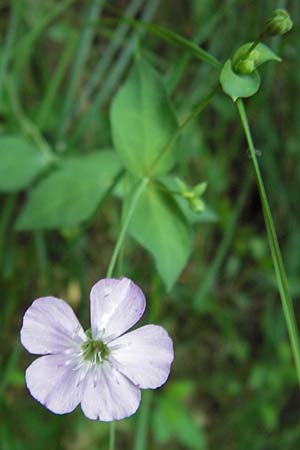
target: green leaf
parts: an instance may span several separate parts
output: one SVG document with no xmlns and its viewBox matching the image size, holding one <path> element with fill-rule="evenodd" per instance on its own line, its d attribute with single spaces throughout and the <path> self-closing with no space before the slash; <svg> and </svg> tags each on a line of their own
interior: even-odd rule
<svg viewBox="0 0 300 450">
<path fill-rule="evenodd" d="M 167 193 L 160 190 L 158 185 L 150 182 L 146 187 L 139 200 L 129 226 L 129 232 L 139 243 L 151 253 L 154 258 L 158 271 L 162 278 L 168 290 L 170 290 L 181 272 L 185 266 L 192 250 L 192 236 L 191 231 L 183 215 L 171 196 Z"/>
<path fill-rule="evenodd" d="M 260 77 L 257 70 L 250 74 L 238 74 L 233 71 L 232 67 L 231 60 L 227 60 L 222 69 L 220 76 L 220 82 L 225 93 L 231 97 L 234 102 L 241 97 L 249 97 L 253 95 L 258 91 L 260 84 Z"/>
<path fill-rule="evenodd" d="M 280 57 L 275 54 L 270 48 L 265 45 L 261 43 L 258 43 L 254 50 L 251 53 L 251 55 L 255 56 L 255 66 L 256 68 L 265 63 L 266 62 L 273 60 L 278 62 L 282 61 Z M 248 49 L 253 45 L 253 42 L 251 42 L 243 45 L 236 51 L 234 55 L 232 60 L 234 65 L 239 59 L 243 59 L 243 58 L 247 53 Z"/>
<path fill-rule="evenodd" d="M 111 186 L 121 169 L 121 165 L 119 159 L 115 153 L 111 151 L 99 151 L 86 156 L 68 158 L 62 161 L 60 167 L 40 182 L 32 191 L 26 204 L 21 213 L 16 226 L 18 230 L 49 229 L 57 228 L 72 227 L 86 220 L 93 214 Z"/>
<path fill-rule="evenodd" d="M 7 192 L 12 192 L 20 190 L 27 187 L 46 166 L 51 162 L 51 158 L 45 153 L 36 148 L 25 140 L 20 137 L 10 136 L 0 137 L 0 191 Z"/>
<path fill-rule="evenodd" d="M 168 172 L 174 165 L 178 152 L 172 143 L 172 139 L 178 127 L 177 121 L 169 102 L 164 84 L 159 74 L 147 63 L 143 60 L 138 60 L 131 71 L 127 80 L 117 93 L 112 103 L 110 114 L 113 140 L 116 149 L 120 155 L 126 168 L 135 175 L 141 177 L 151 175 L 152 176 Z M 168 144 L 170 146 L 163 157 L 157 160 Z"/>
</svg>

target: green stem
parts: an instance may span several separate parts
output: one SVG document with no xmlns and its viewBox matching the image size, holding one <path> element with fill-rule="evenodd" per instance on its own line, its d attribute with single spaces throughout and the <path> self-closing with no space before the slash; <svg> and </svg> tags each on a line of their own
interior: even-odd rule
<svg viewBox="0 0 300 450">
<path fill-rule="evenodd" d="M 118 256 L 121 250 L 126 233 L 131 219 L 137 203 L 146 185 L 149 181 L 149 177 L 142 179 L 135 192 L 132 198 L 130 205 L 127 210 L 123 222 L 119 236 L 112 255 L 106 275 L 107 279 L 111 277 L 113 273 Z M 216 86 L 208 96 L 204 98 L 202 102 L 198 106 L 178 128 L 176 132 L 164 148 L 158 157 L 154 162 L 150 170 L 151 171 L 159 161 L 171 147 L 182 131 L 205 107 L 218 90 L 218 86 Z M 145 438 L 147 431 L 148 416 L 151 399 L 151 397 L 146 395 L 144 401 L 144 406 L 142 406 L 142 413 L 139 418 L 138 431 L 135 443 L 135 449 L 144 449 Z M 110 426 L 110 437 L 109 450 L 114 450 L 115 446 L 115 426 L 113 421 Z"/>
<path fill-rule="evenodd" d="M 133 214 L 137 203 L 145 187 L 149 180 L 148 178 L 143 178 L 137 188 L 133 196 L 131 203 L 129 207 L 125 218 L 116 244 L 110 261 L 106 276 L 108 279 L 112 276 L 117 259 L 121 248 L 131 219 Z"/>
<path fill-rule="evenodd" d="M 127 229 L 135 209 L 137 203 L 145 187 L 149 180 L 148 178 L 143 178 L 139 184 L 133 196 L 129 207 L 126 212 L 119 236 L 112 255 L 106 275 L 106 278 L 110 278 L 112 276 L 119 253 L 122 247 L 123 242 L 126 235 Z M 115 423 L 111 422 L 110 426 L 109 443 L 109 450 L 115 450 Z"/>
<path fill-rule="evenodd" d="M 242 99 L 237 99 L 237 106 L 249 148 L 258 185 L 266 228 L 273 262 L 275 272 L 284 314 L 288 331 L 297 374 L 298 381 L 300 386 L 300 345 L 299 334 L 292 301 L 290 296 L 288 283 L 276 232 L 266 193 L 263 181 L 256 156 L 256 153 L 244 105 Z"/>
<path fill-rule="evenodd" d="M 40 133 L 38 128 L 26 117 L 17 97 L 15 88 L 11 81 L 7 81 L 7 90 L 12 110 L 20 127 L 26 135 L 28 135 L 40 150 L 42 152 L 51 160 L 53 160 L 57 158 L 53 153 L 47 142 Z"/>
<path fill-rule="evenodd" d="M 262 32 L 252 44 L 249 48 L 246 53 L 243 57 L 242 59 L 246 59 L 257 46 L 261 41 L 263 36 Z"/>
<path fill-rule="evenodd" d="M 174 134 L 153 162 L 149 170 L 149 176 L 151 176 L 151 173 L 160 160 L 161 160 L 170 149 L 173 145 L 181 133 L 203 110 L 209 103 L 211 99 L 215 96 L 219 88 L 219 83 L 213 87 L 212 91 L 201 101 L 194 111 L 191 112 L 188 116 L 178 128 Z"/>
<path fill-rule="evenodd" d="M 109 441 L 109 450 L 115 450 L 115 422 L 111 422 L 110 424 Z"/>
</svg>

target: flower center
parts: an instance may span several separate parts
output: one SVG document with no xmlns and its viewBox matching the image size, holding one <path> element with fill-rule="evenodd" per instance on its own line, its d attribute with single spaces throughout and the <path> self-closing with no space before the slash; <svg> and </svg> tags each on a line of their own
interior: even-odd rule
<svg viewBox="0 0 300 450">
<path fill-rule="evenodd" d="M 101 340 L 94 340 L 89 329 L 86 333 L 88 340 L 83 343 L 81 347 L 82 351 L 82 355 L 84 360 L 98 365 L 104 362 L 107 358 L 109 354 L 109 350 L 106 344 Z"/>
</svg>

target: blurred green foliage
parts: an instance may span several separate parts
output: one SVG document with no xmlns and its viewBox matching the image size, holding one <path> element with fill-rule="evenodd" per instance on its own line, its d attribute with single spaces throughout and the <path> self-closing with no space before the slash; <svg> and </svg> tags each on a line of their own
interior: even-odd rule
<svg viewBox="0 0 300 450">
<path fill-rule="evenodd" d="M 300 13 L 299 1 L 190 1 L 124 0 L 104 1 L 7 0 L 0 3 L 0 287 L 0 449 L 6 450 L 95 450 L 107 448 L 108 426 L 103 423 L 87 421 L 79 409 L 67 416 L 55 416 L 31 398 L 24 384 L 24 371 L 32 359 L 19 346 L 19 332 L 24 312 L 34 298 L 48 294 L 67 299 L 87 325 L 89 287 L 104 275 L 120 228 L 122 194 L 107 198 L 106 190 L 119 173 L 119 162 L 106 153 L 100 156 L 94 152 L 112 147 L 109 111 L 111 99 L 128 74 L 135 54 L 143 55 L 162 75 L 180 124 L 216 84 L 220 72 L 143 27 L 135 27 L 121 16 L 125 13 L 132 18 L 152 21 L 194 41 L 225 63 L 242 44 L 254 40 L 273 9 L 286 6 L 296 26 L 284 39 L 271 38 L 266 42 L 283 60 L 280 64 L 271 62 L 260 68 L 261 88 L 247 104 L 260 162 L 279 236 L 298 319 L 300 290 L 299 135 L 300 105 L 298 95 L 300 84 L 299 72 L 300 30 L 296 19 Z M 188 209 L 183 199 L 174 198 L 175 205 L 170 214 L 180 208 L 188 223 L 196 223 L 193 251 L 188 265 L 171 291 L 167 293 L 150 256 L 129 237 L 124 248 L 123 271 L 143 287 L 148 299 L 148 322 L 154 320 L 164 324 L 175 341 L 175 361 L 169 382 L 149 399 L 147 449 L 294 450 L 300 447 L 299 411 L 300 399 L 265 232 L 258 194 L 236 109 L 229 98 L 219 91 L 205 110 L 182 134 L 175 173 L 192 186 L 205 179 L 209 184 L 203 198 L 208 207 L 200 217 Z M 34 195 L 50 182 L 46 189 L 60 222 L 48 227 L 53 230 L 20 231 L 36 215 L 42 223 L 49 208 L 44 204 L 44 212 L 34 206 Z M 146 402 L 135 416 L 117 424 L 117 449 L 132 449 L 136 429 Z M 68 191 L 70 204 L 60 204 L 59 188 L 66 191 L 59 178 L 62 170 L 78 180 L 76 191 Z M 98 168 L 111 180 L 102 188 L 94 177 L 84 176 L 85 164 L 96 170 L 93 158 L 107 158 Z M 21 163 L 20 157 L 9 146 L 12 140 L 18 140 L 26 155 L 25 161 L 11 173 L 10 158 Z M 87 201 L 90 213 L 76 222 L 77 209 Z M 154 190 L 148 192 L 161 205 L 164 195 Z M 172 180 L 160 179 L 160 183 L 171 190 Z M 80 185 L 81 175 L 88 186 L 83 193 Z M 138 225 L 133 223 L 131 233 L 140 243 L 134 232 Z M 143 231 L 147 242 L 154 238 Z M 155 239 L 148 247 L 159 246 Z"/>
</svg>

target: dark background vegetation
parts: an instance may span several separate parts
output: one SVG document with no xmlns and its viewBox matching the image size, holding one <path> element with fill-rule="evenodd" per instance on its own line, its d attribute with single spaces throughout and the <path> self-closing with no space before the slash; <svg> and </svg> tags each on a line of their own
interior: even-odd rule
<svg viewBox="0 0 300 450">
<path fill-rule="evenodd" d="M 299 403 L 298 388 L 268 246 L 255 179 L 236 109 L 229 98 L 220 91 L 200 117 L 185 131 L 181 141 L 183 156 L 177 170 L 190 184 L 207 179 L 208 187 L 204 199 L 216 215 L 216 220 L 198 225 L 196 243 L 189 263 L 171 292 L 167 294 L 150 257 L 131 240 L 127 240 L 123 271 L 143 288 L 158 322 L 165 325 L 174 339 L 176 356 L 170 380 L 163 388 L 153 394 L 146 394 L 145 402 L 150 402 L 148 449 L 293 450 L 300 448 Z M 295 22 L 293 30 L 282 38 L 272 38 L 267 43 L 284 59 L 281 64 L 270 62 L 261 69 L 262 84 L 259 92 L 246 103 L 287 270 L 291 291 L 299 319 L 300 269 L 299 154 L 300 85 L 299 64 L 300 44 L 299 21 L 300 4 L 298 0 L 284 2 L 231 0 L 217 1 L 150 0 L 106 2 L 102 9 L 100 22 L 94 20 L 94 37 L 88 54 L 74 68 L 74 61 L 78 61 L 78 41 L 86 29 L 85 16 L 93 1 L 24 0 L 5 80 L 1 80 L 0 133 L 40 134 L 57 153 L 82 154 L 111 145 L 108 109 L 111 98 L 126 75 L 137 47 L 163 75 L 180 121 L 195 107 L 217 80 L 218 72 L 206 64 L 191 58 L 181 50 L 140 29 L 134 30 L 117 16 L 136 4 L 136 18 L 145 18 L 198 42 L 223 62 L 238 46 L 255 38 L 274 8 L 285 5 Z M 24 384 L 24 370 L 33 359 L 19 345 L 19 334 L 23 313 L 35 297 L 49 294 L 68 299 L 87 327 L 89 289 L 94 282 L 104 276 L 119 229 L 120 203 L 118 199 L 108 199 L 91 221 L 77 229 L 56 231 L 16 233 L 13 225 L 24 203 L 26 193 L 0 195 L 0 335 L 0 450 L 38 450 L 43 449 L 86 450 L 107 449 L 108 424 L 86 420 L 79 409 L 68 416 L 55 416 L 30 397 Z M 123 450 L 132 448 L 138 415 L 117 424 L 117 448 Z M 1 0 L 0 5 L 0 60 L 3 56 L 5 41 L 15 2 Z M 44 102 L 50 87 L 54 90 L 50 105 Z M 125 23 L 125 37 L 117 34 Z M 57 85 L 53 87 L 53 78 L 57 76 Z"/>
</svg>

